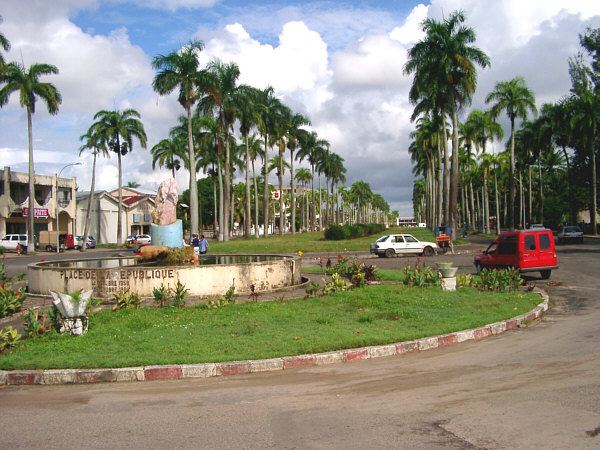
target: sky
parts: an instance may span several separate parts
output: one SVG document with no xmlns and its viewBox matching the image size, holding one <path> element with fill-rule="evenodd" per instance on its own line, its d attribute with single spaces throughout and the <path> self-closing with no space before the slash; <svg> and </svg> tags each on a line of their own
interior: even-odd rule
<svg viewBox="0 0 600 450">
<path fill-rule="evenodd" d="M 150 65 L 154 56 L 172 52 L 195 38 L 206 44 L 199 57 L 202 67 L 214 58 L 240 66 L 239 82 L 261 88 L 273 86 L 276 96 L 294 111 L 309 117 L 313 129 L 345 160 L 347 186 L 358 180 L 366 182 L 403 216 L 412 216 L 412 188 L 414 179 L 408 148 L 410 142 L 412 105 L 407 100 L 412 78 L 402 72 L 410 47 L 423 38 L 420 24 L 427 16 L 441 21 L 455 10 L 463 10 L 477 37 L 475 44 L 490 56 L 491 67 L 478 70 L 478 81 L 472 104 L 461 110 L 459 119 L 463 120 L 472 108 L 486 109 L 485 98 L 498 82 L 522 76 L 534 94 L 538 107 L 569 94 L 568 60 L 580 51 L 579 36 L 589 27 L 600 28 L 600 2 L 588 0 L 435 0 L 421 2 L 412 0 L 296 1 L 242 0 L 2 0 L 0 32 L 11 42 L 11 48 L 4 56 L 6 61 L 18 61 L 27 66 L 43 62 L 57 66 L 59 74 L 40 78 L 55 85 L 63 96 L 58 115 L 49 115 L 42 101 L 38 101 L 33 119 L 34 171 L 46 175 L 61 172 L 61 177 L 76 177 L 80 192 L 90 189 L 92 157 L 87 150 L 80 154 L 80 136 L 88 130 L 96 111 L 133 108 L 139 112 L 148 137 L 146 150 L 135 143 L 132 151 L 123 158 L 123 184 L 135 180 L 143 192 L 155 192 L 160 182 L 171 176 L 169 169 L 152 169 L 150 148 L 166 136 L 183 111 L 175 94 L 161 97 L 151 89 L 155 72 Z M 16 92 L 0 110 L 0 167 L 9 166 L 14 171 L 28 172 L 27 119 Z M 114 190 L 118 182 L 117 157 L 97 161 L 96 189 Z M 183 168 L 175 175 L 181 192 L 189 186 L 189 174 Z M 508 138 L 508 120 L 499 118 Z M 494 143 L 495 150 L 504 148 L 504 142 Z M 309 167 L 305 161 L 294 167 Z M 283 182 L 289 184 L 289 173 Z"/>
</svg>

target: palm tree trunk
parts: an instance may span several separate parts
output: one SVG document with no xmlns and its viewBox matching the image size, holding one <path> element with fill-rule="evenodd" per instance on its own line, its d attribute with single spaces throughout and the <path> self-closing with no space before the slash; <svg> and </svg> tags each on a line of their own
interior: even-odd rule
<svg viewBox="0 0 600 450">
<path fill-rule="evenodd" d="M 232 198 L 230 186 L 230 143 L 228 132 L 225 135 L 225 148 L 224 187 L 223 206 L 224 210 L 223 231 L 222 235 L 225 242 L 229 240 L 230 230 L 229 222 L 231 198 Z"/>
<path fill-rule="evenodd" d="M 443 174 L 442 151 L 442 144 L 438 138 L 438 163 L 437 168 L 438 172 L 437 181 L 438 194 L 436 202 L 436 218 L 434 226 L 441 226 L 443 221 L 443 215 L 444 193 L 444 179 Z"/>
<path fill-rule="evenodd" d="M 259 201 L 257 181 L 255 169 L 255 162 L 253 158 L 252 160 L 253 183 L 254 193 L 254 199 L 255 219 L 254 223 L 255 227 L 255 237 L 259 239 Z"/>
<path fill-rule="evenodd" d="M 514 118 L 511 117 L 511 134 L 510 138 L 511 142 L 510 147 L 510 157 L 509 180 L 509 197 L 507 219 L 507 224 L 510 231 L 515 231 L 515 217 L 514 213 L 516 188 L 515 187 L 515 143 Z"/>
<path fill-rule="evenodd" d="M 117 229 L 117 246 L 122 246 L 122 172 L 121 153 L 119 149 L 118 154 L 118 206 Z M 117 136 L 117 146 L 120 150 L 120 144 L 118 134 Z"/>
<path fill-rule="evenodd" d="M 34 254 L 35 252 L 34 226 L 35 206 L 35 178 L 33 154 L 32 133 L 32 113 L 31 106 L 27 105 L 28 134 L 28 144 L 29 174 L 28 190 L 29 190 L 28 208 L 29 208 L 27 219 L 27 235 L 28 239 L 27 252 L 29 254 Z M 57 197 L 56 201 L 58 201 L 58 189 L 56 190 Z M 58 205 L 56 211 L 58 215 Z M 57 218 L 57 224 L 58 222 L 58 217 Z"/>
<path fill-rule="evenodd" d="M 264 238 L 267 238 L 268 234 L 269 216 L 269 199 L 268 176 L 268 139 L 268 135 L 265 134 L 265 138 L 264 151 L 265 149 L 263 172 L 264 179 L 263 194 L 263 212 L 264 216 L 263 220 L 264 224 Z"/>
<path fill-rule="evenodd" d="M 487 168 L 484 168 L 484 177 L 483 198 L 484 208 L 483 212 L 484 218 L 484 230 L 485 234 L 489 234 L 490 232 L 489 224 L 490 218 L 489 204 L 488 183 L 488 179 Z"/>
<path fill-rule="evenodd" d="M 590 215 L 592 230 L 592 235 L 598 235 L 597 228 L 597 179 L 596 162 L 594 144 L 595 140 L 591 136 L 588 140 L 590 143 L 590 152 L 592 176 L 591 185 L 591 198 L 592 198 L 590 210 Z"/>
<path fill-rule="evenodd" d="M 96 163 L 97 151 L 93 151 L 93 156 L 92 179 L 91 181 L 90 194 L 88 199 L 88 203 L 85 220 L 83 240 L 83 244 L 79 251 L 85 252 L 88 239 L 91 209 L 93 201 L 95 185 L 95 173 Z"/>
<path fill-rule="evenodd" d="M 250 192 L 250 186 L 249 184 L 250 180 L 249 167 L 250 169 L 249 152 L 248 136 L 246 133 L 245 139 L 246 143 L 245 156 L 245 177 L 246 183 L 245 190 L 246 194 L 245 209 L 244 234 L 246 239 L 250 237 L 252 217 L 251 215 Z"/>
<path fill-rule="evenodd" d="M 322 205 L 323 207 L 322 200 L 322 190 L 320 174 L 319 172 L 319 221 L 319 228 L 321 232 L 323 229 L 323 210 Z"/>
<path fill-rule="evenodd" d="M 573 187 L 572 174 L 569 157 L 565 147 L 563 144 L 562 149 L 563 153 L 567 165 L 567 169 L 568 187 L 569 198 L 573 199 L 573 195 L 572 191 Z M 576 211 L 574 202 L 569 202 L 570 208 L 570 223 L 576 223 L 577 218 L 576 217 Z"/>
<path fill-rule="evenodd" d="M 294 153 L 293 149 L 290 149 L 291 160 L 290 161 L 291 183 L 290 182 L 291 188 L 291 233 L 294 234 L 296 233 L 296 209 L 295 194 L 294 171 Z"/>
<path fill-rule="evenodd" d="M 495 189 L 496 211 L 496 227 L 497 233 L 499 236 L 501 231 L 500 220 L 500 214 L 499 195 L 499 191 L 497 177 L 496 172 L 494 172 L 495 184 Z"/>
<path fill-rule="evenodd" d="M 520 202 L 519 207 L 520 211 L 519 216 L 519 221 L 520 225 L 524 224 L 525 220 L 524 203 L 524 194 L 522 180 L 522 173 L 523 172 L 519 171 L 519 180 L 520 198 Z M 531 209 L 529 212 L 531 218 Z"/>
<path fill-rule="evenodd" d="M 459 173 L 459 149 L 458 126 L 458 113 L 456 104 L 454 104 L 452 113 L 453 125 L 452 150 L 451 182 L 449 213 L 449 224 L 451 227 L 453 240 L 456 236 L 457 222 L 457 216 L 458 212 L 457 207 L 458 195 Z"/>
<path fill-rule="evenodd" d="M 312 189 L 311 198 L 311 231 L 315 231 L 316 221 L 315 197 L 315 171 L 314 164 L 311 163 L 311 174 L 312 180 L 311 191 Z"/>
<path fill-rule="evenodd" d="M 223 183 L 223 177 L 221 160 L 220 155 L 217 159 L 217 168 L 218 172 L 217 174 L 218 178 L 219 192 L 219 220 L 218 241 L 224 241 L 224 223 L 228 220 L 226 216 L 224 216 L 224 205 L 223 190 L 224 192 Z"/>
<path fill-rule="evenodd" d="M 544 222 L 544 201 L 543 180 L 541 162 L 541 153 L 540 151 L 539 166 L 539 183 L 540 205 L 540 223 L 543 224 Z"/>
<path fill-rule="evenodd" d="M 280 150 L 279 154 L 280 158 L 279 159 L 279 169 L 278 173 L 279 191 L 279 211 L 280 215 L 279 228 L 279 235 L 283 236 L 284 231 L 286 222 L 284 207 L 283 194 L 283 154 Z"/>
<path fill-rule="evenodd" d="M 524 222 L 528 222 L 531 223 L 534 219 L 533 220 L 533 215 L 532 190 L 533 192 L 532 185 L 532 181 L 531 166 L 528 166 L 529 182 L 528 196 L 529 204 L 528 202 L 529 208 L 529 220 L 527 220 L 527 215 L 528 214 L 524 213 Z"/>
<path fill-rule="evenodd" d="M 187 104 L 186 108 L 187 116 L 188 148 L 189 172 L 190 207 L 190 229 L 191 235 L 198 233 L 198 199 L 196 175 L 195 154 L 193 142 L 191 106 Z"/>
</svg>

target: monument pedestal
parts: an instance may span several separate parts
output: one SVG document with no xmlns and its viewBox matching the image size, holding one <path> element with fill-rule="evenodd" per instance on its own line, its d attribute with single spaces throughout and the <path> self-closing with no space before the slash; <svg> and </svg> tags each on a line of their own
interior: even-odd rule
<svg viewBox="0 0 600 450">
<path fill-rule="evenodd" d="M 179 219 L 172 224 L 168 225 L 161 225 L 151 224 L 151 241 L 152 245 L 166 246 L 172 248 L 183 248 L 183 232 L 182 221 Z"/>
</svg>

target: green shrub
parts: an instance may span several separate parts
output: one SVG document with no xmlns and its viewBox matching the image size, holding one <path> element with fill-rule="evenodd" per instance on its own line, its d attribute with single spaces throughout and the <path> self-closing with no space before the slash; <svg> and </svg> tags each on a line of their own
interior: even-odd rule
<svg viewBox="0 0 600 450">
<path fill-rule="evenodd" d="M 0 329 L 0 352 L 13 347 L 17 344 L 21 337 L 17 331 L 10 326 L 5 329 Z"/>
<path fill-rule="evenodd" d="M 142 301 L 141 297 L 136 293 L 131 292 L 128 290 L 124 291 L 120 291 L 115 293 L 112 300 L 115 300 L 115 305 L 113 306 L 113 310 L 127 309 L 132 308 L 138 309 Z"/>
<path fill-rule="evenodd" d="M 36 336 L 51 331 L 55 323 L 57 310 L 55 306 L 50 310 L 41 312 L 33 308 L 29 309 L 24 317 L 24 330 L 30 338 L 31 337 Z"/>
<path fill-rule="evenodd" d="M 375 265 L 371 265 L 367 266 L 363 263 L 359 262 L 357 258 L 353 258 L 353 260 L 349 262 L 348 258 L 338 256 L 338 260 L 335 266 L 329 267 L 325 270 L 328 275 L 338 274 L 350 280 L 354 286 L 361 287 L 370 281 L 376 281 L 380 279 L 377 273 L 377 269 Z"/>
<path fill-rule="evenodd" d="M 440 284 L 438 273 L 437 271 L 425 264 L 421 267 L 417 261 L 413 269 L 408 263 L 403 271 L 404 277 L 403 284 L 410 286 L 421 287 L 436 286 Z"/>
<path fill-rule="evenodd" d="M 224 296 L 212 297 L 207 300 L 208 308 L 216 309 L 231 304 L 235 304 L 236 301 L 234 295 L 235 287 L 233 284 L 228 290 Z"/>
<path fill-rule="evenodd" d="M 353 224 L 355 225 L 348 225 L 348 228 L 350 237 L 361 237 L 366 234 L 367 234 L 366 228 L 362 225 L 358 224 Z"/>
<path fill-rule="evenodd" d="M 518 270 L 514 268 L 511 268 L 499 270 L 485 268 L 481 272 L 479 281 L 477 283 L 477 287 L 483 290 L 503 292 L 517 290 L 523 281 Z"/>
<path fill-rule="evenodd" d="M 0 286 L 0 318 L 12 315 L 16 312 L 21 311 L 23 302 L 25 298 L 25 287 L 15 290 L 11 286 L 9 283 L 2 283 Z"/>
<path fill-rule="evenodd" d="M 338 225 L 330 225 L 325 231 L 324 236 L 326 240 L 343 240 L 349 238 L 349 233 L 347 229 L 342 226 Z"/>
<path fill-rule="evenodd" d="M 331 281 L 326 281 L 324 278 L 324 285 L 322 291 L 324 295 L 330 295 L 339 292 L 343 292 L 348 290 L 352 288 L 352 284 L 345 281 L 338 273 L 333 273 Z"/>
</svg>

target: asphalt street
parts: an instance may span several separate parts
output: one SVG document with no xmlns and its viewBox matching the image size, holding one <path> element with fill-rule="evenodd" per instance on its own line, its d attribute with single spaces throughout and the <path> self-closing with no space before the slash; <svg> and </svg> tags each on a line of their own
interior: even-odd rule
<svg viewBox="0 0 600 450">
<path fill-rule="evenodd" d="M 52 386 L 8 386 L 0 391 L 0 448 L 10 448 L 362 448 L 600 448 L 600 314 L 598 280 L 600 241 L 587 239 L 584 244 L 558 246 L 559 269 L 545 282 L 535 273 L 527 281 L 549 291 L 552 306 L 540 322 L 496 336 L 415 354 L 277 372 L 185 380 Z M 427 259 L 432 263 L 437 259 L 454 259 L 460 271 L 473 273 L 472 254 L 462 253 Z M 367 253 L 360 255 L 382 268 L 401 267 L 415 258 L 372 259 Z M 470 250 L 486 246 L 483 240 L 470 246 Z"/>
</svg>

